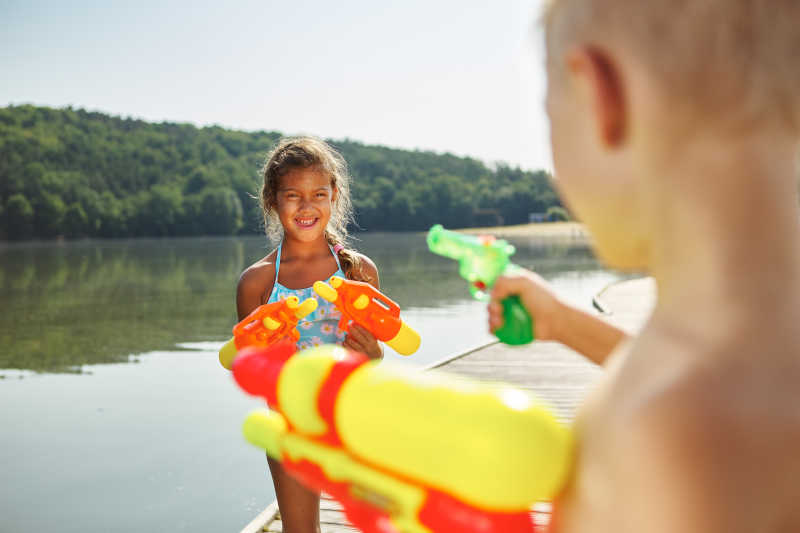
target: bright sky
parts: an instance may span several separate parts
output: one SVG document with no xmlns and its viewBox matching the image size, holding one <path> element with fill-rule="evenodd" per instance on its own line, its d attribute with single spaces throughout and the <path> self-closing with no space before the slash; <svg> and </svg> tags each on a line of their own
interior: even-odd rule
<svg viewBox="0 0 800 533">
<path fill-rule="evenodd" d="M 502 161 L 528 169 L 551 168 L 547 124 L 543 109 L 544 83 L 541 42 L 531 35 L 531 23 L 539 7 L 539 0 L 405 0 L 399 3 L 370 0 L 294 0 L 288 1 L 174 2 L 44 1 L 0 0 L 0 106 L 25 103 L 61 107 L 69 105 L 152 121 L 190 122 L 200 126 L 214 124 L 243 130 L 276 130 L 288 134 L 308 133 L 335 139 L 348 138 L 366 143 L 474 156 L 488 162 Z"/>
</svg>

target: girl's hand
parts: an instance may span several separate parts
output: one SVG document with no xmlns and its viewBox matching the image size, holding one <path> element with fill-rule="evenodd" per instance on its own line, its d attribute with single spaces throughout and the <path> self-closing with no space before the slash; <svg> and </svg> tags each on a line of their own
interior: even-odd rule
<svg viewBox="0 0 800 533">
<path fill-rule="evenodd" d="M 523 269 L 510 276 L 501 276 L 496 280 L 491 293 L 491 300 L 488 306 L 489 316 L 489 328 L 493 332 L 503 325 L 503 312 L 501 301 L 507 297 L 515 295 L 519 295 L 521 302 L 532 319 L 537 340 L 558 340 L 558 324 L 563 305 L 549 286 L 539 275 Z"/>
<path fill-rule="evenodd" d="M 352 323 L 349 328 L 349 331 L 343 343 L 344 347 L 355 351 L 363 353 L 371 359 L 381 359 L 383 356 L 383 351 L 376 338 L 366 329 L 358 324 Z"/>
</svg>

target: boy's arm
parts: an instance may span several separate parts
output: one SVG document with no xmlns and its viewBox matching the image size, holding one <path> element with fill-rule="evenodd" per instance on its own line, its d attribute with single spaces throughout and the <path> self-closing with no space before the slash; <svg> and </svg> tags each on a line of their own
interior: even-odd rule
<svg viewBox="0 0 800 533">
<path fill-rule="evenodd" d="M 523 305 L 531 316 L 534 324 L 534 332 L 538 340 L 557 341 L 571 348 L 597 364 L 603 364 L 608 356 L 621 341 L 626 340 L 629 336 L 625 331 L 591 314 L 562 302 L 543 279 L 533 272 L 525 270 L 515 276 L 503 276 L 497 279 L 493 288 L 489 308 L 489 327 L 493 331 L 502 325 L 502 307 L 500 302 L 508 296 L 519 295 Z"/>
<path fill-rule="evenodd" d="M 555 322 L 554 326 L 555 340 L 569 347 L 598 365 L 603 365 L 609 356 L 620 343 L 628 339 L 629 335 L 619 328 L 594 315 L 580 309 L 562 303 L 562 308 L 554 318 Z"/>
</svg>

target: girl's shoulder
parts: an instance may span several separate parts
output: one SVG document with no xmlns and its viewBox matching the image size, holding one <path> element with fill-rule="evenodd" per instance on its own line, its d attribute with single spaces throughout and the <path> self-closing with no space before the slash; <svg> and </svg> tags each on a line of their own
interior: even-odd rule
<svg viewBox="0 0 800 533">
<path fill-rule="evenodd" d="M 350 274 L 352 278 L 368 282 L 376 287 L 379 287 L 379 275 L 377 267 L 373 261 L 367 256 L 359 252 L 353 251 L 353 255 L 357 258 L 357 262 L 354 266 L 354 271 Z"/>
<path fill-rule="evenodd" d="M 237 293 L 250 295 L 257 294 L 259 297 L 273 288 L 276 272 L 275 260 L 277 255 L 275 249 L 271 253 L 266 256 L 245 269 L 240 276 L 237 287 Z"/>
</svg>

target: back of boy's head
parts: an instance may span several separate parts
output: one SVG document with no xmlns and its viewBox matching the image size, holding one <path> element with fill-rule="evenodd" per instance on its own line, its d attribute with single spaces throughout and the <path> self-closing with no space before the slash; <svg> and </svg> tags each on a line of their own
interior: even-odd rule
<svg viewBox="0 0 800 533">
<path fill-rule="evenodd" d="M 684 124 L 692 125 L 699 122 L 729 133 L 771 129 L 797 137 L 800 133 L 800 0 L 549 0 L 544 17 L 551 70 L 559 68 L 566 50 L 575 45 L 584 45 L 615 53 L 622 51 L 646 71 L 648 77 L 655 81 L 663 107 Z"/>
</svg>

